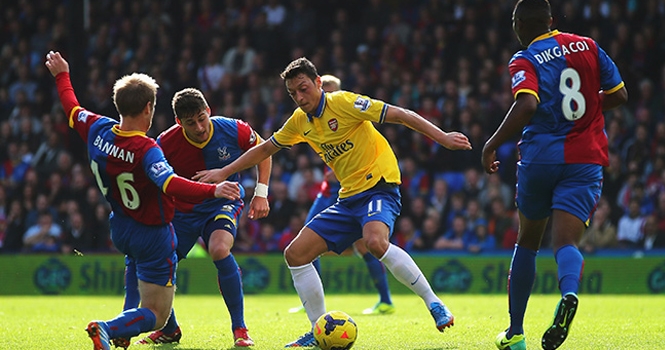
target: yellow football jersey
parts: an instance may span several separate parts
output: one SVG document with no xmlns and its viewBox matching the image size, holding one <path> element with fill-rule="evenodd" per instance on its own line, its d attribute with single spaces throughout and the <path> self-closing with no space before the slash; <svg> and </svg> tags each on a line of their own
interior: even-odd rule
<svg viewBox="0 0 665 350">
<path fill-rule="evenodd" d="M 277 147 L 287 148 L 302 142 L 308 143 L 334 172 L 341 184 L 339 198 L 349 197 L 371 188 L 383 178 L 388 183 L 401 183 L 397 160 L 387 140 L 377 131 L 372 122 L 383 123 L 389 106 L 382 101 L 345 91 L 338 91 L 330 93 L 323 93 L 320 103 L 314 115 L 309 115 L 300 108 L 296 109 L 280 130 L 276 131 L 270 139 Z"/>
</svg>

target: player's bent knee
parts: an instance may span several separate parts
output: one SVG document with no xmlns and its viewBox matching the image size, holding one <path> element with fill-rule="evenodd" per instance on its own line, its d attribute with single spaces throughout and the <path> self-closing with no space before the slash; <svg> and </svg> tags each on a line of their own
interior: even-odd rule
<svg viewBox="0 0 665 350">
<path fill-rule="evenodd" d="M 209 253 L 213 261 L 215 261 L 223 259 L 229 256 L 230 254 L 230 247 L 225 245 L 219 245 L 221 246 L 212 247 L 208 247 Z"/>
<path fill-rule="evenodd" d="M 369 238 L 365 238 L 365 242 L 367 250 L 374 256 L 379 257 L 383 256 L 388 248 L 389 242 L 379 237 L 373 237 Z"/>
<path fill-rule="evenodd" d="M 302 266 L 310 263 L 315 259 L 309 257 L 309 254 L 301 254 L 297 252 L 297 249 L 294 249 L 290 246 L 285 249 L 284 253 L 284 257 L 286 262 L 289 267 L 293 267 Z"/>
</svg>

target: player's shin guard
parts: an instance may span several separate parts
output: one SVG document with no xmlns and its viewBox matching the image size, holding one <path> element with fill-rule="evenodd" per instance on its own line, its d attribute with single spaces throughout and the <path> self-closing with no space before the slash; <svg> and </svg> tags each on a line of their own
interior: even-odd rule
<svg viewBox="0 0 665 350">
<path fill-rule="evenodd" d="M 538 252 L 516 245 L 511 263 L 508 280 L 509 310 L 511 319 L 510 326 L 507 334 L 509 338 L 516 334 L 524 334 L 523 322 L 527 304 L 535 278 L 536 268 L 535 258 Z"/>
<path fill-rule="evenodd" d="M 238 328 L 246 328 L 244 321 L 244 308 L 242 284 L 240 272 L 240 269 L 233 255 L 231 254 L 222 260 L 213 261 L 218 271 L 218 282 L 220 290 L 225 302 L 231 318 L 232 331 Z"/>
<path fill-rule="evenodd" d="M 441 300 L 435 295 L 426 278 L 410 255 L 394 244 L 390 244 L 386 252 L 379 260 L 383 262 L 397 280 L 409 288 L 423 299 L 428 307 L 431 303 L 438 302 Z"/>
<path fill-rule="evenodd" d="M 583 257 L 578 248 L 572 245 L 567 245 L 562 247 L 556 252 L 555 257 L 558 267 L 559 286 L 562 296 L 571 293 L 577 294 L 583 270 L 584 262 Z"/>
<path fill-rule="evenodd" d="M 387 277 L 384 265 L 376 258 L 370 253 L 366 253 L 363 258 L 368 268 L 370 275 L 375 286 L 380 295 L 380 302 L 387 304 L 392 304 L 389 287 L 388 286 Z"/>
<path fill-rule="evenodd" d="M 108 334 L 111 339 L 116 338 L 129 338 L 154 329 L 156 322 L 156 318 L 153 312 L 146 308 L 136 308 L 127 310 L 112 320 L 105 322 L 108 326 L 109 330 Z"/>
<path fill-rule="evenodd" d="M 294 286 L 306 311 L 308 317 L 313 327 L 314 324 L 319 317 L 325 313 L 325 307 L 324 292 L 320 277 L 311 263 L 301 266 L 293 267 L 289 266 L 289 269 L 293 278 Z"/>
</svg>

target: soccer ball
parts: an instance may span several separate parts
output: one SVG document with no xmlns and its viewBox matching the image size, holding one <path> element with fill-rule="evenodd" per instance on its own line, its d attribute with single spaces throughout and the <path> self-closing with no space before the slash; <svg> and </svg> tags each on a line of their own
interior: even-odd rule
<svg viewBox="0 0 665 350">
<path fill-rule="evenodd" d="M 314 327 L 314 336 L 320 349 L 325 350 L 350 350 L 357 338 L 357 325 L 349 315 L 341 311 L 329 311 L 318 318 Z"/>
</svg>

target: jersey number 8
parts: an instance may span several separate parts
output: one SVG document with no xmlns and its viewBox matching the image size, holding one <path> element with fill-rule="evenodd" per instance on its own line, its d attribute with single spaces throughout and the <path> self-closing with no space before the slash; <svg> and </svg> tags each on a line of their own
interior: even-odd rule
<svg viewBox="0 0 665 350">
<path fill-rule="evenodd" d="M 581 80 L 577 71 L 572 68 L 567 68 L 561 71 L 559 88 L 563 98 L 561 104 L 562 111 L 564 116 L 567 120 L 574 121 L 582 117 L 586 110 L 586 103 L 583 95 L 580 91 L 581 85 Z"/>
</svg>

